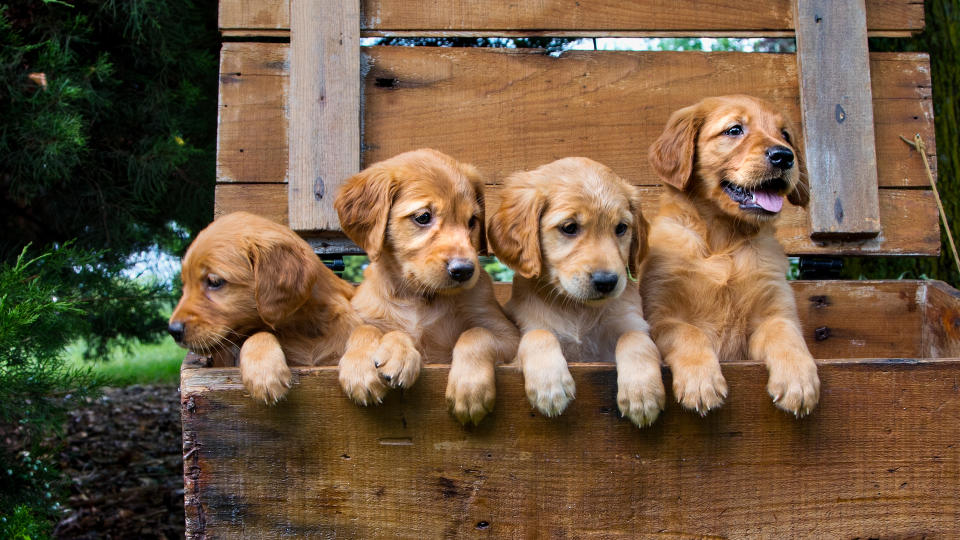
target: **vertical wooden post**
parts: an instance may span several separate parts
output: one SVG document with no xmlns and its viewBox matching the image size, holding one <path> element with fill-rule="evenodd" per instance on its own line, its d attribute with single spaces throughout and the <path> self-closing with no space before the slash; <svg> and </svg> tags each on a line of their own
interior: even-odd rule
<svg viewBox="0 0 960 540">
<path fill-rule="evenodd" d="M 864 0 L 794 0 L 794 9 L 800 79 L 800 91 L 810 193 L 811 238 L 863 238 L 875 236 L 881 231 L 875 150 L 874 127 Z"/>
<path fill-rule="evenodd" d="M 289 183 L 288 198 L 290 227 L 298 231 L 339 230 L 339 224 L 333 205 L 335 194 L 341 182 L 360 169 L 360 115 L 359 0 L 291 0 L 291 37 L 289 111 Z"/>
</svg>

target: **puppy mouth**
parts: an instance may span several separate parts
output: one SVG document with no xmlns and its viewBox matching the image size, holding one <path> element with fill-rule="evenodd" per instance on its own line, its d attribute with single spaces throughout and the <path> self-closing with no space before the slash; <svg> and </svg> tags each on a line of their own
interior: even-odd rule
<svg viewBox="0 0 960 540">
<path fill-rule="evenodd" d="M 737 203 L 742 211 L 766 215 L 777 215 L 783 207 L 783 197 L 782 193 L 787 187 L 787 182 L 782 178 L 772 178 L 766 180 L 754 187 L 748 188 L 725 180 L 721 182 L 721 187 L 733 202 Z"/>
</svg>

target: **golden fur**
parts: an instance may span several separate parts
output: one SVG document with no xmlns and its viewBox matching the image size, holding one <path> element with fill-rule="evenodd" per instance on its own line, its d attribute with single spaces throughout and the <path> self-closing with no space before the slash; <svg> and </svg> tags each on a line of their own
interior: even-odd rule
<svg viewBox="0 0 960 540">
<path fill-rule="evenodd" d="M 651 222 L 650 253 L 642 267 L 641 294 L 653 336 L 673 374 L 673 390 L 680 404 L 703 414 L 721 404 L 728 390 L 720 368 L 720 361 L 748 358 L 765 362 L 769 370 L 768 391 L 779 408 L 799 416 L 808 414 L 818 402 L 820 385 L 816 365 L 805 344 L 798 319 L 793 293 L 785 278 L 788 262 L 774 234 L 775 212 L 750 201 L 751 192 L 756 202 L 766 192 L 766 202 L 786 195 L 793 204 L 806 204 L 806 190 L 801 181 L 799 158 L 791 139 L 795 134 L 785 118 L 763 101 L 747 96 L 728 96 L 707 99 L 673 113 L 664 132 L 650 149 L 650 161 L 666 184 L 658 216 Z M 773 148 L 793 154 L 782 166 L 775 166 Z M 743 204 L 734 201 L 735 196 L 747 198 Z"/>
<path fill-rule="evenodd" d="M 170 319 L 171 330 L 180 345 L 201 354 L 238 359 L 243 383 L 254 399 L 275 402 L 284 396 L 291 383 L 291 375 L 287 365 L 331 365 L 343 354 L 349 334 L 361 321 L 351 307 L 352 287 L 323 265 L 307 243 L 288 228 L 252 214 L 237 212 L 219 218 L 198 234 L 185 255 L 182 266 L 183 294 Z"/>
<path fill-rule="evenodd" d="M 516 357 L 524 375 L 526 393 L 531 404 L 547 416 L 560 415 L 574 397 L 575 389 L 566 361 L 616 361 L 618 374 L 618 404 L 620 412 L 642 427 L 655 421 L 665 400 L 659 353 L 649 335 L 637 288 L 629 285 L 627 269 L 634 275 L 647 247 L 647 224 L 641 212 L 639 191 L 599 163 L 586 158 L 563 158 L 532 171 L 516 173 L 505 179 L 501 203 L 489 226 L 490 245 L 501 260 L 516 271 L 507 312 L 524 333 Z"/>
<path fill-rule="evenodd" d="M 478 253 L 485 250 L 483 183 L 476 169 L 431 149 L 407 152 L 375 164 L 349 179 L 334 202 L 345 233 L 368 253 L 371 261 L 352 303 L 367 324 L 357 330 L 341 362 L 340 380 L 345 392 L 357 403 L 380 402 L 388 387 L 409 387 L 417 379 L 423 357 L 432 364 L 452 361 L 446 394 L 450 410 L 460 422 L 478 422 L 492 409 L 495 397 L 494 364 L 510 360 L 516 351 L 519 333 L 504 315 L 493 294 L 492 281 L 479 264 Z M 451 274 L 454 263 L 473 268 L 471 278 L 459 281 Z"/>
</svg>

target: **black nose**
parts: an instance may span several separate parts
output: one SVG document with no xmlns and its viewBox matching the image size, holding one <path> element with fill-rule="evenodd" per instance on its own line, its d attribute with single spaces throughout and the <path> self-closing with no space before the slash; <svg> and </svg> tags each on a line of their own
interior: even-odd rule
<svg viewBox="0 0 960 540">
<path fill-rule="evenodd" d="M 450 260 L 447 264 L 447 270 L 449 274 L 455 281 L 462 282 L 469 280 L 474 273 L 475 268 L 473 263 L 466 259 L 457 258 Z"/>
<path fill-rule="evenodd" d="M 790 149 L 780 145 L 767 148 L 766 155 L 769 161 L 773 166 L 782 170 L 786 170 L 792 168 L 794 161 L 794 154 Z"/>
<path fill-rule="evenodd" d="M 615 289 L 619 281 L 619 277 L 616 273 L 608 272 L 595 272 L 591 274 L 591 280 L 594 287 L 599 293 L 609 293 Z"/>
<path fill-rule="evenodd" d="M 182 342 L 184 337 L 185 328 L 183 323 L 179 321 L 174 321 L 169 323 L 168 327 L 168 331 L 172 338 L 178 343 Z"/>
</svg>

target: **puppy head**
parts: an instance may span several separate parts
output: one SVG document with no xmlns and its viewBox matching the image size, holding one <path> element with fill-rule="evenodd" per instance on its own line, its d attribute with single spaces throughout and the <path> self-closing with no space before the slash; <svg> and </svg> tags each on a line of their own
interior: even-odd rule
<svg viewBox="0 0 960 540">
<path fill-rule="evenodd" d="M 649 156 L 655 171 L 669 184 L 693 197 L 710 201 L 725 215 L 755 223 L 770 221 L 779 215 L 785 195 L 793 205 L 805 206 L 808 201 L 808 188 L 801 182 L 802 170 L 801 156 L 794 142 L 796 133 L 785 117 L 765 102 L 748 96 L 737 95 L 709 98 L 675 112 L 670 118 L 665 130 L 651 148 Z"/>
<path fill-rule="evenodd" d="M 239 346 L 243 337 L 263 328 L 274 328 L 288 318 L 307 301 L 319 274 L 318 262 L 309 245 L 288 228 L 252 214 L 237 212 L 220 218 L 201 232 L 188 249 L 182 264 L 183 294 L 169 321 L 169 331 L 179 345 L 203 354 Z"/>
<path fill-rule="evenodd" d="M 349 179 L 337 196 L 335 204 L 344 233 L 365 250 L 373 262 L 381 261 L 401 275 L 406 287 L 427 295 L 455 293 L 473 287 L 480 273 L 478 254 L 485 251 L 483 181 L 476 169 L 435 150 L 422 149 L 401 154 L 372 165 Z"/>
<path fill-rule="evenodd" d="M 635 275 L 640 261 L 647 251 L 647 223 L 641 214 L 639 190 L 618 177 L 606 166 L 586 158 L 564 158 L 531 171 L 515 173 L 505 181 L 500 205 L 489 225 L 491 247 L 501 260 L 524 277 L 545 279 L 559 293 L 580 302 L 594 303 L 618 296 L 627 285 L 627 268 Z"/>
</svg>

